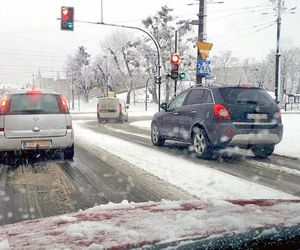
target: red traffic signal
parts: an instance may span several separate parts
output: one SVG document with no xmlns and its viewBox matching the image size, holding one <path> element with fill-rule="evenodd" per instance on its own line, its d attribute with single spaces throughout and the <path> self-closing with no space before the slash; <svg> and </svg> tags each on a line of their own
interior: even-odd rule
<svg viewBox="0 0 300 250">
<path fill-rule="evenodd" d="M 73 31 L 74 29 L 74 8 L 72 7 L 67 7 L 63 6 L 62 8 L 61 6 L 61 30 L 69 30 Z"/>
<path fill-rule="evenodd" d="M 171 64 L 179 65 L 180 61 L 180 57 L 179 54 L 172 54 L 171 57 Z"/>
</svg>

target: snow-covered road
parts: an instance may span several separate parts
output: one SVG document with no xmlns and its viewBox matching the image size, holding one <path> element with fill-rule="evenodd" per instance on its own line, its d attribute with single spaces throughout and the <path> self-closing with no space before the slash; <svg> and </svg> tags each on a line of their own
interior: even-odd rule
<svg viewBox="0 0 300 250">
<path fill-rule="evenodd" d="M 77 143 L 79 143 L 90 150 L 96 152 L 100 149 L 105 150 L 118 157 L 128 162 L 134 166 L 169 183 L 198 198 L 238 199 L 270 198 L 279 199 L 293 199 L 295 197 L 286 193 L 249 181 L 230 175 L 208 167 L 203 164 L 197 164 L 178 157 L 159 152 L 157 150 L 145 147 L 114 137 L 93 131 L 85 127 L 83 122 L 75 121 L 74 125 Z"/>
</svg>

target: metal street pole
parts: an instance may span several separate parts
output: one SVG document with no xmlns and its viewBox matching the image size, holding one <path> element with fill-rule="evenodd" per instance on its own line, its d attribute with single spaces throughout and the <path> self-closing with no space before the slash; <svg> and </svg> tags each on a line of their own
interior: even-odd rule
<svg viewBox="0 0 300 250">
<path fill-rule="evenodd" d="M 199 21 L 198 26 L 198 42 L 203 42 L 204 40 L 205 21 L 205 17 L 206 13 L 205 12 L 206 0 L 199 0 L 199 10 L 198 17 Z M 199 77 L 198 74 L 198 69 L 197 67 L 196 73 L 196 77 L 197 85 L 202 85 L 202 77 Z M 199 50 L 200 49 L 197 49 L 197 64 L 198 66 L 198 62 L 201 58 L 201 56 Z"/>
<path fill-rule="evenodd" d="M 103 0 L 101 0 L 101 21 L 103 24 Z"/>
<path fill-rule="evenodd" d="M 71 84 L 72 90 L 71 88 L 72 94 L 72 110 L 76 109 L 75 108 L 74 101 L 74 84 L 73 73 L 73 69 L 71 72 Z"/>
<path fill-rule="evenodd" d="M 175 34 L 175 53 L 178 53 L 178 32 L 176 29 Z M 177 81 L 179 80 L 175 79 L 174 80 L 174 96 L 176 96 L 177 90 Z"/>
<path fill-rule="evenodd" d="M 146 86 L 145 97 L 145 111 L 147 111 L 147 110 L 148 104 L 147 106 L 148 98 L 148 84 L 151 78 L 152 78 L 150 75 L 146 82 Z"/>
<path fill-rule="evenodd" d="M 278 0 L 278 7 L 277 26 L 277 40 L 276 53 L 275 58 L 276 56 L 275 69 L 275 96 L 277 102 L 279 100 L 280 90 L 280 55 L 281 57 L 280 50 L 280 42 L 281 24 L 281 12 L 282 0 Z"/>
</svg>

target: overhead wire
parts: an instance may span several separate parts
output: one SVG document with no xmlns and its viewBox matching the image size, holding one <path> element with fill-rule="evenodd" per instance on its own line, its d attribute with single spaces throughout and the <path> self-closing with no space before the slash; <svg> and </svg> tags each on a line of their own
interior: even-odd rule
<svg viewBox="0 0 300 250">
<path fill-rule="evenodd" d="M 221 33 L 209 35 L 209 37 L 218 37 L 226 34 L 226 35 L 230 33 L 242 31 L 248 30 L 253 28 L 257 28 L 262 26 L 276 22 L 276 20 L 274 20 L 272 21 L 258 24 L 245 27 L 236 29 L 231 29 L 228 31 L 223 32 Z"/>
<path fill-rule="evenodd" d="M 243 39 L 253 34 L 257 33 L 266 29 L 275 25 L 276 23 L 277 22 L 273 22 L 273 23 L 266 26 L 262 28 L 256 30 L 245 35 L 241 36 L 238 37 L 232 40 L 228 41 L 224 43 L 220 43 L 221 47 L 222 46 L 229 44 L 238 40 Z"/>
</svg>

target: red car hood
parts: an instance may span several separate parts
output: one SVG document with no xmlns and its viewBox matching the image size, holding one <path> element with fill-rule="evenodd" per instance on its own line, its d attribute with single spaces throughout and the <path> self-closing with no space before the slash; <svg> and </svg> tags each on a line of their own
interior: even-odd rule
<svg viewBox="0 0 300 250">
<path fill-rule="evenodd" d="M 76 213 L 33 220 L 2 226 L 0 230 L 0 249 L 17 249 L 80 249 L 84 248 L 93 249 L 115 249 L 137 247 L 141 247 L 145 245 L 162 244 L 187 239 L 191 240 L 201 237 L 218 237 L 230 233 L 243 233 L 256 228 L 271 229 L 278 226 L 290 227 L 300 223 L 300 200 L 237 200 L 233 201 L 207 200 L 197 200 L 193 201 L 171 201 L 136 203 L 129 203 L 125 201 L 119 204 L 110 204 L 98 206 L 87 210 Z"/>
</svg>

